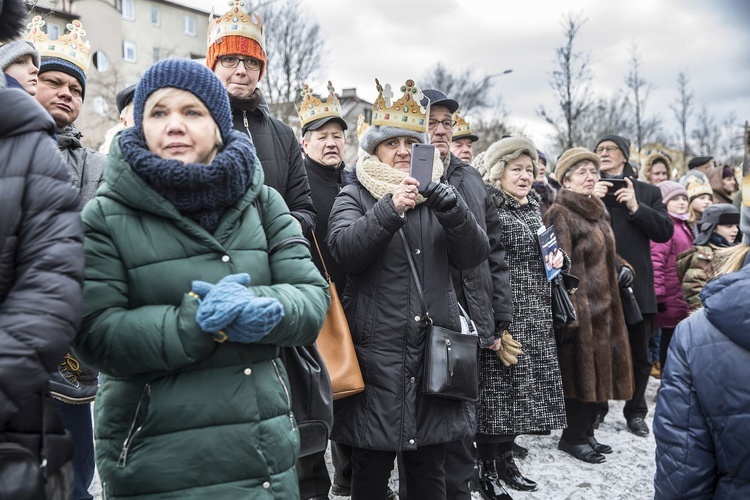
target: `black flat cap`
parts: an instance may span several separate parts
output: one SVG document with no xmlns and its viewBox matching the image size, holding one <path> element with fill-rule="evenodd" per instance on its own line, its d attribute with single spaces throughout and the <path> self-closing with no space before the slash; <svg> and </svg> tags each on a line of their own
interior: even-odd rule
<svg viewBox="0 0 750 500">
<path fill-rule="evenodd" d="M 710 156 L 701 156 L 699 157 L 695 157 L 689 161 L 688 166 L 689 169 L 693 169 L 701 166 L 707 163 L 714 158 Z"/>
<path fill-rule="evenodd" d="M 118 113 L 121 113 L 122 111 L 133 99 L 137 85 L 133 84 L 125 88 L 116 95 L 116 102 Z"/>
<path fill-rule="evenodd" d="M 449 98 L 441 91 L 432 89 L 429 89 L 421 91 L 429 101 L 430 106 L 439 105 L 447 107 L 451 114 L 455 113 L 459 108 L 459 103 L 455 100 Z M 420 104 L 425 107 L 428 100 L 423 99 Z"/>
</svg>

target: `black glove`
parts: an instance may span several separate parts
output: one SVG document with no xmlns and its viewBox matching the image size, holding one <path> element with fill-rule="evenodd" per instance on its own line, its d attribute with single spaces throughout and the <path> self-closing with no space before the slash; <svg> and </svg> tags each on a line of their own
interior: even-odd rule
<svg viewBox="0 0 750 500">
<path fill-rule="evenodd" d="M 657 304 L 657 311 L 660 312 L 664 312 L 667 310 L 667 306 L 666 303 L 660 302 L 658 303 Z"/>
<path fill-rule="evenodd" d="M 634 278 L 632 271 L 626 266 L 621 266 L 618 273 L 617 280 L 618 286 L 621 288 L 628 288 L 633 284 Z"/>
<path fill-rule="evenodd" d="M 455 190 L 449 185 L 435 182 L 431 182 L 422 194 L 426 198 L 425 205 L 434 211 L 439 212 L 443 212 L 448 211 L 455 207 L 457 202 L 457 196 Z"/>
</svg>

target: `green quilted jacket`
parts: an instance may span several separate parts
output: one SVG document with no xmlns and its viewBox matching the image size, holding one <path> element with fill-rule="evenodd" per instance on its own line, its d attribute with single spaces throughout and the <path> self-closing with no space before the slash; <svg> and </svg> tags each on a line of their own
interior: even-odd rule
<svg viewBox="0 0 750 500">
<path fill-rule="evenodd" d="M 114 143 L 105 168 L 105 183 L 84 211 L 86 266 L 83 325 L 74 347 L 79 359 L 103 373 L 95 410 L 96 461 L 107 499 L 293 499 L 299 496 L 295 467 L 300 439 L 290 407 L 290 394 L 286 372 L 278 357 L 279 347 L 314 343 L 329 304 L 327 285 L 312 262 L 298 225 L 277 192 L 263 185 L 263 171 L 258 162 L 251 189 L 231 208 L 226 211 L 213 235 L 177 212 L 173 205 L 150 188 L 124 161 L 118 145 Z M 225 276 L 246 271 L 252 278 L 250 289 L 255 295 L 278 298 L 286 315 L 269 335 L 256 344 L 216 343 L 194 321 L 198 303 L 188 295 L 193 279 L 215 283 Z"/>
</svg>

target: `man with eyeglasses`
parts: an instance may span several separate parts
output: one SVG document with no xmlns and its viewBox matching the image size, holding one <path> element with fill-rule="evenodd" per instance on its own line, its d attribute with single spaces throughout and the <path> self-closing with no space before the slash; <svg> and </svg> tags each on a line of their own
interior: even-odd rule
<svg viewBox="0 0 750 500">
<path fill-rule="evenodd" d="M 615 236 L 617 253 L 633 267 L 635 274 L 631 287 L 643 317 L 642 321 L 628 326 L 628 330 L 633 364 L 634 388 L 633 398 L 626 403 L 623 411 L 629 431 L 644 438 L 650 432 L 644 419 L 648 411 L 645 394 L 651 368 L 648 358 L 648 343 L 653 330 L 657 309 L 650 246 L 650 242 L 666 242 L 673 236 L 673 223 L 662 200 L 661 192 L 657 186 L 636 180 L 636 171 L 629 163 L 630 140 L 617 135 L 605 135 L 598 139 L 595 152 L 601 159 L 601 179 L 597 184 L 594 194 L 602 198 L 611 218 L 610 222 Z M 612 179 L 624 179 L 627 185 L 607 197 L 607 188 L 612 187 Z M 626 278 L 621 270 L 618 280 L 621 286 Z M 604 407 L 602 413 L 607 413 Z"/>
<path fill-rule="evenodd" d="M 438 90 L 428 89 L 422 92 L 430 102 L 428 129 L 431 143 L 438 149 L 445 168 L 445 178 L 463 197 L 480 226 L 488 234 L 491 250 L 489 258 L 478 267 L 465 271 L 450 269 L 457 299 L 475 323 L 482 348 L 498 349 L 500 335 L 510 324 L 513 311 L 508 267 L 505 258 L 505 249 L 500 241 L 502 228 L 496 207 L 477 170 L 461 160 L 451 152 L 454 121 L 453 116 L 459 107 L 459 103 Z M 473 438 L 451 443 L 446 446 L 446 498 L 470 500 L 471 490 L 469 483 L 474 475 Z"/>
<path fill-rule="evenodd" d="M 230 10 L 212 22 L 208 34 L 207 65 L 216 75 L 227 90 L 232 111 L 234 129 L 248 136 L 253 141 L 265 175 L 264 184 L 278 190 L 306 236 L 315 226 L 316 214 L 310 195 L 310 189 L 304 166 L 301 148 L 291 127 L 272 116 L 258 84 L 263 77 L 266 69 L 265 36 L 259 17 L 256 23 L 244 8 L 245 2 L 235 1 Z"/>
</svg>

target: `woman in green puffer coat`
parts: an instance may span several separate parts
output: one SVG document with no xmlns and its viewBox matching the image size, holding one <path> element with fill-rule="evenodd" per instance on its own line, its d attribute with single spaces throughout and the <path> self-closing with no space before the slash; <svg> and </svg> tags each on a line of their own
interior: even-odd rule
<svg viewBox="0 0 750 500">
<path fill-rule="evenodd" d="M 135 94 L 135 127 L 122 132 L 114 141 L 105 170 L 105 183 L 84 211 L 86 262 L 83 326 L 74 346 L 82 361 L 103 373 L 95 410 L 96 460 L 106 499 L 176 498 L 293 499 L 299 496 L 295 468 L 300 438 L 291 412 L 287 376 L 278 356 L 280 346 L 313 344 L 329 304 L 326 284 L 312 262 L 306 240 L 277 192 L 263 185 L 263 172 L 250 140 L 233 131 L 226 90 L 208 69 L 187 60 L 171 59 L 154 64 L 142 77 Z"/>
</svg>

